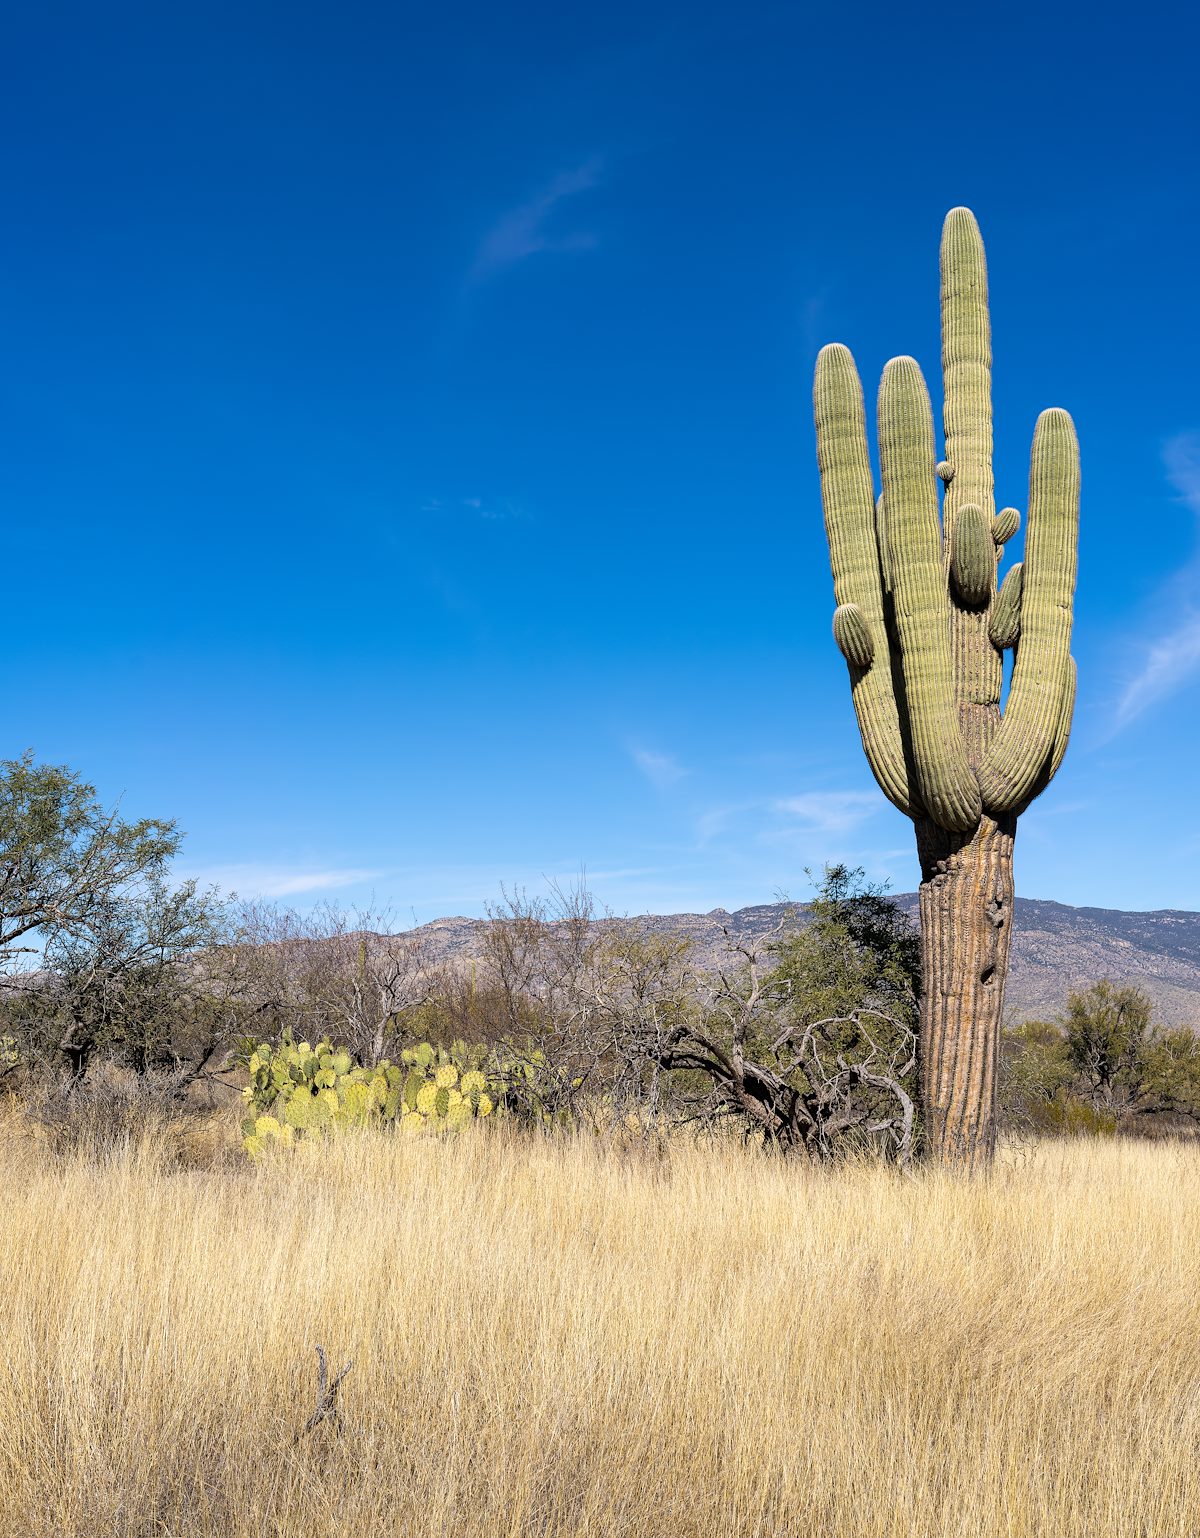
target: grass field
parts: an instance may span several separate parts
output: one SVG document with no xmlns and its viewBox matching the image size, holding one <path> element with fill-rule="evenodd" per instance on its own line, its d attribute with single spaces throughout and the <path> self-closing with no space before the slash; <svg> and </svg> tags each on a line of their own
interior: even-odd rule
<svg viewBox="0 0 1200 1538">
<path fill-rule="evenodd" d="M 676 1143 L 662 1156 L 482 1132 L 447 1140 L 361 1134 L 249 1167 L 210 1128 L 211 1149 L 190 1168 L 170 1164 L 151 1142 L 101 1160 L 51 1153 L 13 1117 L 0 1128 L 8 1191 L 0 1234 L 4 1357 L 0 1378 L 0 1535 L 556 1535 L 784 1535 L 911 1538 L 915 1535 L 1184 1535 L 1200 1531 L 1200 1153 L 1176 1146 L 1084 1141 L 1041 1145 L 974 1185 L 928 1172 L 911 1181 L 871 1166 L 823 1172 L 733 1148 Z M 316 1343 L 355 1365 L 341 1388 L 342 1436 L 325 1423 L 294 1441 L 314 1405 Z"/>
</svg>

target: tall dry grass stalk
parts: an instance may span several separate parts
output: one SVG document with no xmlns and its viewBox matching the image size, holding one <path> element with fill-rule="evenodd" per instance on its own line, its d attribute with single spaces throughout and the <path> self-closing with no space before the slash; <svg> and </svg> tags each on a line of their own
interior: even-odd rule
<svg viewBox="0 0 1200 1538">
<path fill-rule="evenodd" d="M 1200 1156 L 1192 1149 L 1113 1142 L 1050 1144 L 972 1184 L 932 1171 L 910 1182 L 872 1166 L 823 1172 L 730 1148 L 676 1144 L 661 1158 L 483 1132 L 448 1141 L 363 1134 L 250 1167 L 229 1159 L 213 1170 L 164 1165 L 153 1143 L 97 1159 L 53 1154 L 10 1128 L 2 1135 L 8 1187 L 0 1236 L 4 1312 L 0 1374 L 0 1534 L 33 1535 L 551 1535 L 664 1538 L 686 1535 L 971 1535 L 1176 1535 L 1200 1531 Z M 314 1407 L 316 1343 L 326 1346 L 332 1370 L 355 1358 L 338 1398 L 343 1434 L 329 1420 L 295 1440 Z"/>
</svg>

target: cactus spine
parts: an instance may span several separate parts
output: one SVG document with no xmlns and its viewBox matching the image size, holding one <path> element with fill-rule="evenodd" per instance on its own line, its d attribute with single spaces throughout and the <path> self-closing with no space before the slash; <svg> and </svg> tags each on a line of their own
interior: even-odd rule
<svg viewBox="0 0 1200 1538">
<path fill-rule="evenodd" d="M 886 797 L 914 820 L 922 869 L 921 904 L 923 964 L 921 1063 L 926 1139 L 933 1157 L 973 1167 L 987 1163 L 994 1149 L 997 1052 L 1013 901 L 1012 850 L 1017 816 L 1050 781 L 1066 750 L 1075 693 L 1075 666 L 1069 655 L 1078 527 L 1079 459 L 1072 418 L 1057 408 L 1040 415 L 1033 439 L 1025 555 L 997 588 L 996 565 L 1021 524 L 1016 508 L 996 510 L 992 466 L 991 344 L 984 247 L 973 213 L 958 207 L 947 215 L 940 249 L 945 458 L 937 461 L 929 394 L 916 360 L 900 357 L 886 365 L 877 398 L 882 493 L 877 500 L 871 474 L 861 383 L 848 348 L 830 344 L 819 354 L 813 390 L 818 459 L 836 602 L 834 635 L 849 667 L 853 700 L 867 760 Z M 1016 649 L 1012 686 L 1001 714 L 1004 648 Z"/>
</svg>

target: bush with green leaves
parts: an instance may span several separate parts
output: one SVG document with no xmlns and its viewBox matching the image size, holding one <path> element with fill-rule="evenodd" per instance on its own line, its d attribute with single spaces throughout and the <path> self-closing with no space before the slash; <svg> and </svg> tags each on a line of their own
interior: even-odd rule
<svg viewBox="0 0 1200 1538">
<path fill-rule="evenodd" d="M 244 1058 L 249 1080 L 242 1093 L 249 1111 L 242 1127 L 245 1150 L 255 1156 L 274 1144 L 290 1144 L 303 1135 L 339 1131 L 371 1124 L 392 1123 L 408 1134 L 435 1130 L 454 1131 L 496 1111 L 496 1087 L 485 1071 L 486 1048 L 455 1042 L 447 1050 L 423 1042 L 402 1052 L 399 1064 L 385 1060 L 373 1067 L 364 1067 L 326 1039 L 314 1045 L 285 1038 L 275 1047 L 266 1042 L 247 1043 Z"/>
<path fill-rule="evenodd" d="M 915 1100 L 918 947 L 909 920 L 895 902 L 865 880 L 863 871 L 827 867 L 807 924 L 791 933 L 799 915 L 791 915 L 766 934 L 725 930 L 725 943 L 713 969 L 697 977 L 693 1004 L 643 1032 L 637 1045 L 668 1077 L 661 1096 L 668 1117 L 699 1125 L 728 1122 L 769 1147 L 820 1158 L 867 1150 L 908 1164 L 919 1140 Z"/>
<path fill-rule="evenodd" d="M 771 948 L 775 966 L 765 982 L 774 1007 L 766 1011 L 754 1044 L 757 1056 L 813 1114 L 807 1141 L 811 1152 L 830 1152 L 842 1144 L 850 1146 L 872 1141 L 865 1128 L 892 1128 L 898 1108 L 917 1099 L 916 1035 L 921 984 L 920 938 L 916 925 L 884 888 L 867 880 L 864 871 L 839 864 L 825 867 L 804 928 L 782 937 Z M 904 1137 L 919 1143 L 921 1129 L 915 1118 Z M 803 1040 L 806 1048 L 798 1057 L 793 1049 Z"/>
<path fill-rule="evenodd" d="M 1086 989 L 1070 992 L 1065 1013 L 1054 1022 L 1030 1021 L 1005 1032 L 1002 1106 L 1009 1121 L 1034 1131 L 1109 1134 L 1122 1128 L 1162 1126 L 1165 1120 L 1200 1122 L 1200 1037 L 1186 1027 L 1167 1028 L 1154 1022 L 1152 1001 L 1140 988 L 1103 980 Z"/>
</svg>

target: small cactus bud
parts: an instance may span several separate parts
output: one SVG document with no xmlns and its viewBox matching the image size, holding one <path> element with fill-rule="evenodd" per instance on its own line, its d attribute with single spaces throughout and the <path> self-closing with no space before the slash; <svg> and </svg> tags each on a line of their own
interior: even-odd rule
<svg viewBox="0 0 1200 1538">
<path fill-rule="evenodd" d="M 944 484 L 948 486 L 954 478 L 955 471 L 953 466 L 947 461 L 940 461 L 936 467 L 936 473 L 938 477 Z"/>
<path fill-rule="evenodd" d="M 833 632 L 835 641 L 843 655 L 852 666 L 862 669 L 869 668 L 874 656 L 874 644 L 869 627 L 859 607 L 852 603 L 839 605 L 833 616 Z"/>
<path fill-rule="evenodd" d="M 994 541 L 997 547 L 1001 547 L 1010 541 L 1019 529 L 1021 521 L 1021 514 L 1016 508 L 1006 507 L 997 514 L 993 524 L 992 533 Z"/>
<path fill-rule="evenodd" d="M 979 506 L 972 503 L 960 507 L 952 528 L 951 571 L 959 598 L 967 608 L 978 608 L 984 605 L 990 596 L 994 571 L 994 546 L 986 516 Z"/>
</svg>

